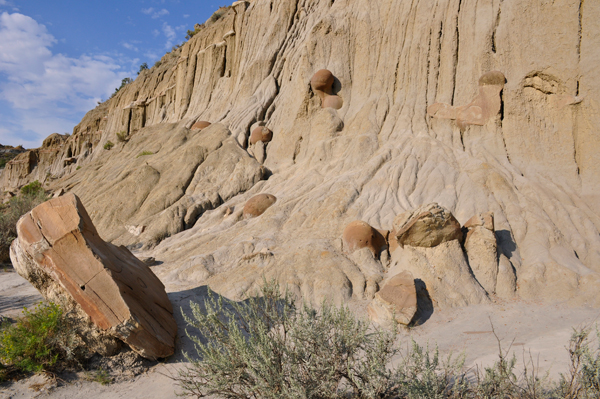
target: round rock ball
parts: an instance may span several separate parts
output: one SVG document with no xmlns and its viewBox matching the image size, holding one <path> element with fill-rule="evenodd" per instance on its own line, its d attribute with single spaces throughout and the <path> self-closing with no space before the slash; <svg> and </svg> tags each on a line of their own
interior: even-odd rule
<svg viewBox="0 0 600 399">
<path fill-rule="evenodd" d="M 381 233 L 368 224 L 362 221 L 353 221 L 345 227 L 343 234 L 343 240 L 345 248 L 351 253 L 359 249 L 367 247 L 373 252 L 374 256 L 378 256 L 381 249 L 386 246 L 386 241 Z"/>
<path fill-rule="evenodd" d="M 334 81 L 334 76 L 329 70 L 325 69 L 321 69 L 314 74 L 311 80 L 311 86 L 314 91 L 330 92 Z"/>
<path fill-rule="evenodd" d="M 277 201 L 276 197 L 270 194 L 258 194 L 247 201 L 243 209 L 243 217 L 248 218 L 257 217 L 261 215 L 272 205 Z"/>
<path fill-rule="evenodd" d="M 503 73 L 498 71 L 490 71 L 481 76 L 479 80 L 479 86 L 489 85 L 500 86 L 504 86 L 506 79 Z"/>
<path fill-rule="evenodd" d="M 262 141 L 264 143 L 270 142 L 272 139 L 273 135 L 272 131 L 267 128 L 263 126 L 259 126 L 254 129 L 251 134 L 250 139 L 250 143 L 251 145 L 255 144 L 259 141 Z"/>
<path fill-rule="evenodd" d="M 198 121 L 192 125 L 191 130 L 202 130 L 207 127 L 211 125 L 211 123 L 206 121 Z"/>
<path fill-rule="evenodd" d="M 338 110 L 342 108 L 343 104 L 343 100 L 339 96 L 335 95 L 326 95 L 322 103 L 322 108 L 332 108 Z"/>
</svg>

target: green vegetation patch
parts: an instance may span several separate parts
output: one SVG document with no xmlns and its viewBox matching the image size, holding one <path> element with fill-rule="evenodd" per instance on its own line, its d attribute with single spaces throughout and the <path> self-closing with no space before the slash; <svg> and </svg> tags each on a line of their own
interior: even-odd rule
<svg viewBox="0 0 600 399">
<path fill-rule="evenodd" d="M 142 156 L 153 155 L 154 153 L 150 151 L 143 151 L 137 155 L 136 158 L 138 158 Z"/>
<path fill-rule="evenodd" d="M 114 145 L 115 144 L 110 141 L 107 141 L 104 146 L 103 148 L 106 150 L 108 150 L 112 149 Z"/>
</svg>

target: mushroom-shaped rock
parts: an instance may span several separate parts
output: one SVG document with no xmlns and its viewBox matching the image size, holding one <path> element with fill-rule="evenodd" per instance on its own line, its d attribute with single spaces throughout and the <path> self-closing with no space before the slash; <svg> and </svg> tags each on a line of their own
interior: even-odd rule
<svg viewBox="0 0 600 399">
<path fill-rule="evenodd" d="M 325 69 L 321 69 L 314 74 L 311 80 L 311 86 L 314 91 L 319 92 L 330 93 L 332 86 L 334 82 L 334 76 L 331 71 Z"/>
<path fill-rule="evenodd" d="M 253 145 L 257 143 L 258 141 L 262 141 L 263 143 L 267 143 L 271 141 L 273 136 L 273 134 L 271 130 L 263 126 L 257 126 L 252 132 L 250 136 L 250 144 Z"/>
<path fill-rule="evenodd" d="M 202 130 L 211 125 L 211 123 L 207 121 L 197 121 L 192 125 L 191 130 Z"/>
<path fill-rule="evenodd" d="M 343 104 L 343 100 L 339 96 L 335 95 L 326 95 L 323 101 L 322 106 L 324 108 L 332 108 L 338 110 L 342 108 Z"/>
<path fill-rule="evenodd" d="M 248 218 L 257 217 L 261 215 L 271 206 L 277 201 L 276 197 L 270 194 L 258 194 L 247 201 L 243 209 L 243 217 Z"/>
<path fill-rule="evenodd" d="M 359 249 L 368 248 L 372 251 L 373 255 L 377 257 L 379 254 L 387 245 L 386 239 L 382 233 L 365 222 L 358 220 L 360 221 L 354 221 L 347 225 L 343 233 L 343 243 L 348 252 L 351 253 Z"/>
<path fill-rule="evenodd" d="M 413 275 L 407 271 L 402 271 L 385 281 L 380 291 L 375 294 L 375 298 L 369 305 L 367 310 L 371 320 L 380 324 L 386 324 L 393 320 L 400 324 L 409 325 L 417 310 L 417 295 Z"/>
<path fill-rule="evenodd" d="M 87 346 L 102 354 L 114 353 L 117 339 L 122 340 L 141 356 L 152 359 L 173 355 L 177 329 L 171 303 L 161 282 L 145 264 L 134 256 L 124 247 L 117 247 L 101 239 L 80 200 L 70 193 L 41 204 L 22 217 L 17 224 L 18 237 L 11 245 L 11 260 L 17 272 L 35 286 L 45 299 L 57 303 L 78 316 Z"/>
<path fill-rule="evenodd" d="M 394 237 L 390 237 L 390 240 L 395 239 L 400 246 L 408 245 L 415 247 L 434 247 L 444 242 L 462 238 L 462 233 L 460 225 L 451 212 L 436 203 L 432 203 L 420 207 L 413 211 L 409 211 L 398 215 L 394 220 L 393 225 Z"/>
</svg>

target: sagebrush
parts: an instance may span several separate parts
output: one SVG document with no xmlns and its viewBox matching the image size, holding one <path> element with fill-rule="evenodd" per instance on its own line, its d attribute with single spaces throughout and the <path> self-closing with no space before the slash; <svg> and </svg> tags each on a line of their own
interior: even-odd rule
<svg viewBox="0 0 600 399">
<path fill-rule="evenodd" d="M 531 355 L 524 354 L 524 363 L 518 372 L 516 356 L 509 357 L 510 347 L 504 350 L 498 338 L 499 359 L 491 366 L 480 369 L 464 369 L 464 355 L 441 357 L 437 349 L 421 346 L 413 341 L 404 351 L 395 346 L 395 332 L 381 331 L 354 317 L 347 307 L 337 307 L 325 302 L 319 311 L 307 305 L 297 306 L 288 293 L 280 294 L 278 285 L 271 282 L 264 285 L 261 292 L 242 302 L 231 302 L 211 292 L 203 305 L 191 303 L 192 315 L 183 315 L 190 328 L 186 332 L 195 344 L 197 355 L 184 354 L 190 364 L 182 369 L 175 378 L 183 394 L 198 397 L 212 396 L 230 398 L 389 398 L 426 399 L 526 399 L 600 398 L 600 352 L 597 341 L 589 340 L 589 329 L 575 329 L 568 348 L 572 363 L 569 373 L 556 382 L 550 381 L 547 375 L 539 375 L 539 368 Z M 392 358 L 395 366 L 390 366 Z"/>
</svg>

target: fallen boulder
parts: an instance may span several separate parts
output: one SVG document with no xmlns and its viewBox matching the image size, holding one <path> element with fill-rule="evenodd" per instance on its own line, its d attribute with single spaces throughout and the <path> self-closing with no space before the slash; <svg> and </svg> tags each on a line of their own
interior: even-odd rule
<svg viewBox="0 0 600 399">
<path fill-rule="evenodd" d="M 393 224 L 393 234 L 390 234 L 390 241 L 396 240 L 393 246 L 395 248 L 396 244 L 402 246 L 407 245 L 415 247 L 434 247 L 444 242 L 453 240 L 462 239 L 462 233 L 460 224 L 450 212 L 436 203 L 432 203 L 420 207 L 413 211 L 404 212 L 395 217 Z"/>
<path fill-rule="evenodd" d="M 376 293 L 374 299 L 367 308 L 370 319 L 379 324 L 386 324 L 394 320 L 400 324 L 409 325 L 417 310 L 417 295 L 413 275 L 408 271 L 402 271 L 385 281 L 380 291 Z"/>
<path fill-rule="evenodd" d="M 270 194 L 258 194 L 247 201 L 243 209 L 243 217 L 246 218 L 257 217 L 261 215 L 272 205 L 277 201 L 276 197 Z"/>
<path fill-rule="evenodd" d="M 119 339 L 126 343 L 136 352 L 145 358 L 154 359 L 173 355 L 177 328 L 171 303 L 161 282 L 145 264 L 134 256 L 124 247 L 117 247 L 102 240 L 78 197 L 70 193 L 41 204 L 22 217 L 17 224 L 18 237 L 11 245 L 11 259 L 16 271 L 38 289 L 46 300 L 57 303 L 80 317 L 84 339 L 100 354 L 107 355 L 114 353 Z"/>
</svg>

